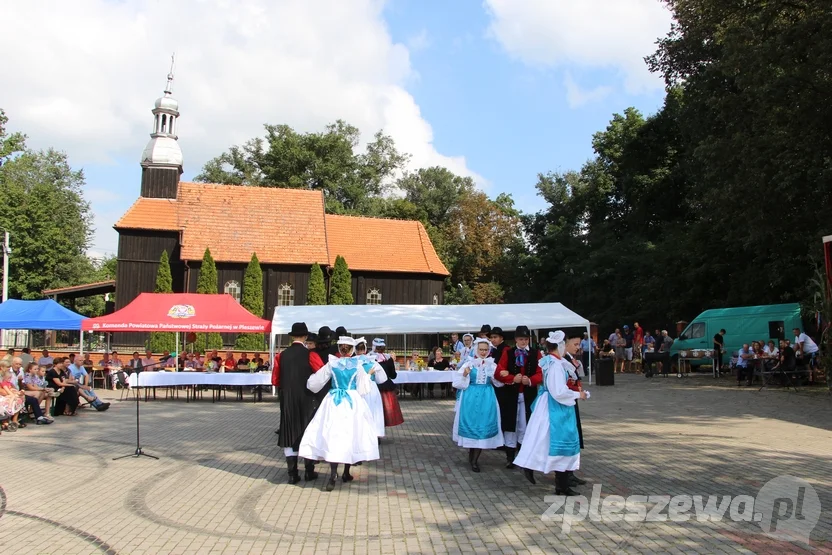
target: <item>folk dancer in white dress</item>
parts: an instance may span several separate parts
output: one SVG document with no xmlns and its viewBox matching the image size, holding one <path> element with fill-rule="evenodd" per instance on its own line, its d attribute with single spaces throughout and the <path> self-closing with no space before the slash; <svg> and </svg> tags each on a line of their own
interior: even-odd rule
<svg viewBox="0 0 832 555">
<path fill-rule="evenodd" d="M 465 362 L 455 373 L 453 386 L 460 391 L 453 427 L 453 438 L 461 448 L 469 448 L 469 463 L 473 472 L 480 472 L 478 461 L 483 449 L 497 449 L 505 443 L 501 429 L 499 408 L 494 388 L 503 386 L 494 376 L 497 366 L 493 359 L 487 356 L 492 346 L 487 339 L 481 338 L 475 341 L 476 357 Z"/>
<path fill-rule="evenodd" d="M 463 346 L 462 350 L 457 353 L 459 356 L 459 361 L 457 364 L 457 371 L 468 361 L 475 358 L 476 345 L 474 343 L 474 335 L 467 333 L 463 335 L 462 342 Z M 457 413 L 459 409 L 460 390 L 456 389 L 455 413 Z"/>
<path fill-rule="evenodd" d="M 384 370 L 375 359 L 367 356 L 367 343 L 365 338 L 362 337 L 355 340 L 355 356 L 359 361 L 359 365 L 370 377 L 370 385 L 369 392 L 363 396 L 371 411 L 375 425 L 376 434 L 378 438 L 385 437 L 385 427 L 384 410 L 379 385 L 387 381 L 387 377 Z"/>
<path fill-rule="evenodd" d="M 563 359 L 565 348 L 565 334 L 561 331 L 551 332 L 546 340 L 549 354 L 542 358 L 539 364 L 543 373 L 543 382 L 538 389 L 538 396 L 534 403 L 532 415 L 527 425 L 523 444 L 514 462 L 518 466 L 526 469 L 526 477 L 534 484 L 533 470 L 546 474 L 554 471 L 556 475 L 556 494 L 570 496 L 578 494 L 570 488 L 568 472 L 576 470 L 580 467 L 580 448 L 574 406 L 576 399 L 588 399 L 588 393 L 571 390 L 568 386 L 569 374 L 568 362 Z"/>
<path fill-rule="evenodd" d="M 307 382 L 308 389 L 315 393 L 331 382 L 330 390 L 307 427 L 300 444 L 299 456 L 309 460 L 323 460 L 330 463 L 331 475 L 325 491 L 332 491 L 335 486 L 338 464 L 343 463 L 345 467 L 342 479 L 345 483 L 351 481 L 350 466 L 359 462 L 379 459 L 379 454 L 375 423 L 370 409 L 362 395 L 370 392 L 370 376 L 360 367 L 358 359 L 351 357 L 354 350 L 354 340 L 349 337 L 339 337 L 338 344 L 340 358 L 330 356 L 328 363 L 310 377 Z"/>
</svg>

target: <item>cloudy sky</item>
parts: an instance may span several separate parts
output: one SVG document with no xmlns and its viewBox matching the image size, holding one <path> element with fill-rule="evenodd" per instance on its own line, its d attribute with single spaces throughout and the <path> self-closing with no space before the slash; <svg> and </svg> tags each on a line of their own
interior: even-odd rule
<svg viewBox="0 0 832 555">
<path fill-rule="evenodd" d="M 366 137 L 383 128 L 412 159 L 411 166 L 443 165 L 460 174 L 471 175 L 489 195 L 511 192 L 522 210 L 533 211 L 541 207 L 533 189 L 538 171 L 577 169 L 591 155 L 590 136 L 605 126 L 612 114 L 632 105 L 650 114 L 662 103 L 663 83 L 647 71 L 642 59 L 670 28 L 670 14 L 657 0 L 144 0 L 31 0 L 2 3 L 0 49 L 4 54 L 0 106 L 6 110 L 11 129 L 25 132 L 33 148 L 53 147 L 67 152 L 72 166 L 86 171 L 86 194 L 95 214 L 94 254 L 116 254 L 117 236 L 111 227 L 139 195 L 141 151 L 149 138 L 152 103 L 163 91 L 172 51 L 177 55 L 174 95 L 180 102 L 179 141 L 185 157 L 185 180 L 197 174 L 206 160 L 262 132 L 263 123 L 285 123 L 301 131 L 317 131 L 339 118 L 359 127 Z"/>
</svg>

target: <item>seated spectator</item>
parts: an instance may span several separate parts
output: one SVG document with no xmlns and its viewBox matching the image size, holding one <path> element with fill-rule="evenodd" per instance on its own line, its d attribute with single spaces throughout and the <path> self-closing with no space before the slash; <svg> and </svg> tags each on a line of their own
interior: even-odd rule
<svg viewBox="0 0 832 555">
<path fill-rule="evenodd" d="M 176 368 L 176 357 L 172 356 L 169 350 L 165 349 L 163 353 L 162 357 L 160 357 L 159 364 L 158 368 Z"/>
<path fill-rule="evenodd" d="M 753 353 L 748 344 L 743 344 L 742 348 L 738 351 L 737 372 L 737 386 L 740 386 L 744 374 L 746 378 L 746 385 L 750 387 L 753 376 Z"/>
<path fill-rule="evenodd" d="M 112 351 L 112 352 L 110 360 L 111 360 L 112 366 L 120 368 L 124 366 L 124 365 L 120 358 L 119 359 L 119 354 L 116 350 Z"/>
<path fill-rule="evenodd" d="M 8 347 L 7 354 L 0 360 L 8 362 L 10 366 L 12 362 L 16 355 L 15 354 L 15 349 L 13 348 L 9 348 Z"/>
<path fill-rule="evenodd" d="M 136 351 L 132 353 L 132 357 L 128 364 L 128 376 L 132 370 L 141 370 L 143 366 L 139 353 Z"/>
<path fill-rule="evenodd" d="M 242 353 L 240 358 L 237 362 L 237 369 L 242 370 L 249 370 L 250 360 L 246 352 Z"/>
<path fill-rule="evenodd" d="M 29 348 L 25 347 L 20 355 L 20 357 L 23 362 L 23 369 L 27 368 L 30 363 L 34 362 L 34 359 Z"/>
<path fill-rule="evenodd" d="M 74 380 L 79 395 L 91 404 L 97 411 L 106 411 L 110 407 L 110 403 L 102 402 L 89 384 L 89 375 L 87 370 L 83 364 L 69 364 L 68 369 L 71 374 L 71 379 Z M 79 355 L 76 360 L 82 359 Z"/>
<path fill-rule="evenodd" d="M 431 367 L 435 370 L 445 371 L 449 369 L 450 360 L 444 357 L 443 349 L 440 347 L 435 347 L 432 353 L 433 360 Z M 447 396 L 449 393 L 450 384 L 448 383 L 441 384 L 441 388 L 443 395 Z M 431 383 L 428 387 L 429 395 L 432 399 L 434 395 L 434 388 L 435 384 Z"/>
<path fill-rule="evenodd" d="M 615 355 L 615 350 L 611 343 L 610 343 L 609 339 L 604 339 L 602 346 L 599 352 L 599 357 L 606 358 L 613 358 Z"/>
<path fill-rule="evenodd" d="M 161 367 L 153 357 L 151 350 L 147 349 L 145 352 L 145 356 L 141 359 L 141 367 L 142 371 L 158 371 Z"/>
<path fill-rule="evenodd" d="M 645 331 L 643 341 L 643 352 L 655 352 L 655 338 L 651 335 L 649 331 Z"/>
<path fill-rule="evenodd" d="M 224 366 L 225 371 L 233 371 L 236 367 L 236 361 L 232 351 L 227 351 L 225 359 L 223 363 L 223 368 Z"/>
<path fill-rule="evenodd" d="M 67 359 L 65 359 L 65 365 L 74 364 L 76 355 L 75 353 L 70 353 L 72 354 L 69 354 Z"/>
<path fill-rule="evenodd" d="M 11 370 L 14 376 L 14 380 L 12 380 L 12 383 L 16 389 L 21 390 L 24 377 L 25 377 L 25 371 L 21 357 L 15 357 L 11 363 Z"/>
<path fill-rule="evenodd" d="M 3 430 L 14 432 L 20 427 L 26 427 L 25 424 L 19 422 L 19 414 L 26 404 L 25 401 L 26 395 L 13 386 L 12 382 L 16 381 L 16 377 L 6 359 L 0 362 L 0 417 L 9 419 L 1 425 Z"/>
<path fill-rule="evenodd" d="M 420 368 L 420 362 L 421 360 L 417 352 L 413 351 L 411 358 L 408 362 L 407 371 L 418 371 Z"/>
<path fill-rule="evenodd" d="M 82 358 L 81 356 L 83 362 L 82 363 L 83 367 L 88 371 L 86 372 L 91 372 L 94 368 L 94 364 L 91 358 L 91 357 L 90 353 L 85 354 Z"/>
<path fill-rule="evenodd" d="M 764 349 L 764 353 L 769 357 L 779 359 L 779 350 L 774 341 L 770 340 Z"/>
<path fill-rule="evenodd" d="M 42 352 L 42 356 L 37 360 L 38 365 L 44 367 L 48 370 L 52 368 L 53 361 L 53 357 L 49 356 L 49 350 L 45 349 Z"/>
<path fill-rule="evenodd" d="M 46 381 L 42 374 L 46 370 L 32 361 L 27 368 L 26 374 L 24 378 L 24 392 L 26 396 L 26 406 L 30 407 L 35 417 L 36 425 L 50 424 L 54 421 L 46 415 L 40 405 L 44 400 L 47 410 L 51 402 L 50 394 L 53 390 L 47 387 Z"/>
<path fill-rule="evenodd" d="M 78 395 L 77 388 L 69 380 L 71 379 L 68 372 L 65 367 L 66 360 L 62 357 L 57 357 L 53 359 L 53 364 L 52 368 L 48 370 L 45 376 L 48 386 L 61 394 L 55 400 L 53 416 L 65 415 L 75 416 L 78 405 Z"/>
<path fill-rule="evenodd" d="M 198 356 L 193 353 L 187 353 L 185 362 L 184 363 L 184 369 L 191 371 L 196 370 L 199 366 L 198 360 Z"/>
<path fill-rule="evenodd" d="M 264 359 L 262 357 L 260 352 L 256 352 L 252 358 L 251 363 L 256 366 L 254 368 L 258 370 L 263 368 L 265 363 Z M 317 337 L 314 338 L 317 339 Z M 314 335 L 316 334 L 311 334 Z M 314 351 L 314 346 L 313 349 Z"/>
</svg>

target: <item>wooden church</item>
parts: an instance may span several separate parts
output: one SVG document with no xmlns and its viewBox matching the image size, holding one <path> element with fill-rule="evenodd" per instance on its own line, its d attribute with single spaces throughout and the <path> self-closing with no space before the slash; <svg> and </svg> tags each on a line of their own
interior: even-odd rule
<svg viewBox="0 0 832 555">
<path fill-rule="evenodd" d="M 448 275 L 421 222 L 325 214 L 323 193 L 319 191 L 182 182 L 183 159 L 177 136 L 179 114 L 178 103 L 171 95 L 172 74 L 164 93 L 154 104 L 152 136 L 141 157 L 142 174 L 139 198 L 114 226 L 119 234 L 116 309 L 124 307 L 140 293 L 153 291 L 161 252 L 169 252 L 174 292 L 195 292 L 204 250 L 209 247 L 218 269 L 218 291 L 241 298 L 245 268 L 255 252 L 259 258 L 264 276 L 265 318 L 271 318 L 276 306 L 305 304 L 311 265 L 319 263 L 327 280 L 337 256 L 344 256 L 351 272 L 353 296 L 357 304 L 443 304 L 444 279 Z M 123 333 L 113 338 L 118 345 L 143 345 L 147 334 Z"/>
</svg>

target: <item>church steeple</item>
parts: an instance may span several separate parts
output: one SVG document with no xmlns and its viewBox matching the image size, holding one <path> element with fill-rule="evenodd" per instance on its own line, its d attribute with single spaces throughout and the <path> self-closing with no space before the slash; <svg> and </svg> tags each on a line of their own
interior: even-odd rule
<svg viewBox="0 0 832 555">
<path fill-rule="evenodd" d="M 183 156 L 177 140 L 177 131 L 179 115 L 178 103 L 172 96 L 172 85 L 174 77 L 174 56 L 171 60 L 171 66 L 163 96 L 157 99 L 152 112 L 154 116 L 151 139 L 145 148 L 141 158 L 142 176 L 141 196 L 153 198 L 176 198 L 179 178 L 183 170 Z"/>
</svg>

